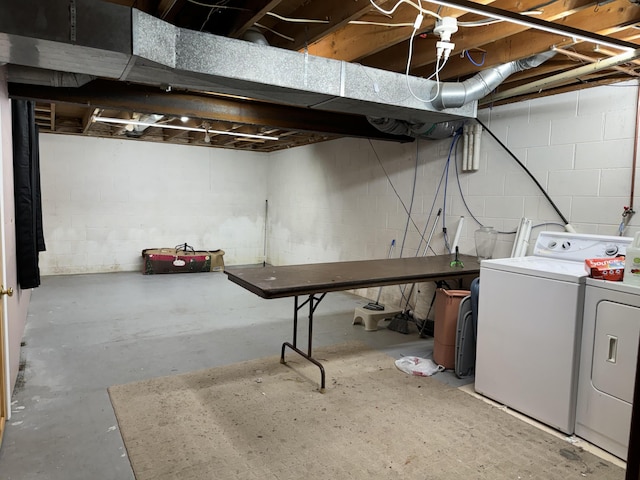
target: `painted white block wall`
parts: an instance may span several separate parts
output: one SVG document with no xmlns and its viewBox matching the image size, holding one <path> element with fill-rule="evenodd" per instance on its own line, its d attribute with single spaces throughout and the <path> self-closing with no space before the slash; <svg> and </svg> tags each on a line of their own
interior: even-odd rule
<svg viewBox="0 0 640 480">
<path fill-rule="evenodd" d="M 458 183 L 454 166 L 461 156 L 449 160 L 446 204 L 443 193 L 446 184 L 439 182 L 445 172 L 451 139 L 400 145 L 392 143 L 347 139 L 271 154 L 269 174 L 269 259 L 273 265 L 378 258 L 386 257 L 391 239 L 398 241 L 395 256 L 399 255 L 407 220 L 403 205 L 410 205 L 416 159 L 418 163 L 412 219 L 405 241 L 404 257 L 419 254 L 420 231 L 429 233 L 436 211 L 442 206 L 449 239 L 453 239 L 460 216 L 466 218 L 459 243 L 461 253 L 475 254 L 474 231 L 479 227 L 473 218 L 502 232 L 514 232 L 523 216 L 530 218 L 535 226 L 530 245 L 541 230 L 563 230 L 563 222 L 526 173 L 496 141 L 484 132 L 482 139 L 480 171 L 460 174 Z M 617 235 L 623 209 L 630 201 L 632 158 L 638 87 L 636 82 L 627 82 L 513 104 L 480 111 L 479 118 L 527 167 L 578 232 Z M 501 234 L 493 257 L 509 257 L 515 235 Z M 440 223 L 432 245 L 436 253 L 447 252 Z M 640 215 L 635 215 L 623 233 L 629 236 L 640 230 Z M 383 294 L 392 299 L 399 300 L 397 289 L 387 288 Z M 635 209 L 640 211 L 638 176 L 637 171 Z M 377 290 L 358 292 L 374 299 Z"/>
<path fill-rule="evenodd" d="M 459 245 L 462 253 L 475 254 L 473 233 L 479 225 L 470 216 L 503 232 L 514 231 L 524 215 L 536 224 L 532 239 L 543 229 L 562 230 L 561 220 L 521 167 L 486 133 L 482 137 L 481 166 L 478 172 L 455 174 L 455 165 L 461 163 L 460 153 L 449 160 L 446 203 L 443 180 L 451 139 L 403 144 L 345 139 L 263 155 L 197 147 L 50 135 L 42 135 L 43 196 L 45 204 L 45 232 L 49 250 L 41 255 L 43 274 L 139 269 L 139 250 L 150 246 L 170 246 L 187 241 L 198 248 L 224 248 L 227 265 L 259 263 L 263 260 L 264 237 L 264 200 L 268 199 L 268 261 L 275 265 L 387 257 L 391 239 L 397 239 L 396 255 L 410 256 L 422 253 L 421 234 L 428 235 L 439 207 L 445 210 L 443 218 L 452 241 L 460 216 L 466 217 Z M 578 232 L 616 235 L 629 196 L 637 90 L 635 81 L 614 86 L 594 88 L 480 111 L 480 119 L 530 170 Z M 501 234 L 494 257 L 510 255 L 514 234 Z M 431 246 L 436 253 L 446 252 L 441 220 Z M 640 229 L 640 216 L 635 216 L 624 233 L 630 235 Z M 411 222 L 405 234 L 415 175 Z"/>
<path fill-rule="evenodd" d="M 262 263 L 264 252 L 264 207 L 267 196 L 266 187 L 267 155 L 257 153 L 122 140 L 56 135 L 40 136 L 44 234 L 48 250 L 39 256 L 42 275 L 142 270 L 141 250 L 145 248 L 170 247 L 186 242 L 198 249 L 221 249 L 225 251 L 225 263 L 234 265 Z"/>
</svg>

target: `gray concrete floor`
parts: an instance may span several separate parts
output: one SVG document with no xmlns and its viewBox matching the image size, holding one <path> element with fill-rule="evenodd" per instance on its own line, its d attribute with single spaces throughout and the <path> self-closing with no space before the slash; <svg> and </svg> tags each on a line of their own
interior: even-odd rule
<svg viewBox="0 0 640 480">
<path fill-rule="evenodd" d="M 0 480 L 125 480 L 134 479 L 107 392 L 108 386 L 166 375 L 170 375 L 278 354 L 283 341 L 291 341 L 293 299 L 264 300 L 228 281 L 224 273 L 143 276 L 132 272 L 120 273 L 44 277 L 41 286 L 33 292 L 22 351 L 25 369 L 12 397 L 12 416 L 8 423 L 0 453 Z M 328 294 L 318 307 L 314 316 L 314 347 L 354 340 L 360 340 L 397 358 L 407 354 L 431 358 L 433 341 L 413 333 L 407 335 L 387 330 L 383 321 L 378 331 L 366 333 L 361 325 L 352 325 L 354 309 L 368 302 L 364 298 L 341 292 Z M 435 378 L 455 386 L 465 383 L 448 371 L 436 374 Z M 306 335 L 297 340 L 306 346 Z"/>
</svg>

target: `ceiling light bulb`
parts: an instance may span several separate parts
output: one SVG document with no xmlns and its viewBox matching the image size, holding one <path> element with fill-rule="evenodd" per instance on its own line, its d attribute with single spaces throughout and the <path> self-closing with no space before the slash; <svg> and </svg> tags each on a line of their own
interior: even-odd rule
<svg viewBox="0 0 640 480">
<path fill-rule="evenodd" d="M 185 116 L 182 116 L 181 119 L 182 122 L 185 123 L 189 120 L 189 117 Z"/>
<path fill-rule="evenodd" d="M 205 135 L 204 140 L 207 143 L 209 143 L 211 139 L 210 138 L 208 131 Z"/>
</svg>

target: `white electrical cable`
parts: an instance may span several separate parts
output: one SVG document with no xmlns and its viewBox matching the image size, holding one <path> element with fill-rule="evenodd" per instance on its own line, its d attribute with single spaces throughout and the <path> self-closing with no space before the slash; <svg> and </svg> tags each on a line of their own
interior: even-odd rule
<svg viewBox="0 0 640 480">
<path fill-rule="evenodd" d="M 412 1 L 408 0 L 399 0 L 394 7 L 390 10 L 385 10 L 381 7 L 376 4 L 374 0 L 370 0 L 371 5 L 377 9 L 377 10 L 386 15 L 392 15 L 402 3 L 406 3 L 412 6 L 417 9 L 420 13 L 429 15 L 438 19 L 442 18 L 437 13 L 425 9 L 420 5 L 417 4 Z"/>
<path fill-rule="evenodd" d="M 377 22 L 367 21 L 353 20 L 348 22 L 349 24 L 356 25 L 370 25 L 388 27 L 413 27 L 414 23 L 391 23 Z"/>
<path fill-rule="evenodd" d="M 430 103 L 437 98 L 440 92 L 440 86 L 439 73 L 444 67 L 449 57 L 445 58 L 443 63 L 440 66 L 441 57 L 438 57 L 436 61 L 436 67 L 434 73 L 426 79 L 429 80 L 435 76 L 436 87 L 436 91 L 433 97 L 428 99 L 424 99 L 417 96 L 412 89 L 409 81 L 410 77 L 409 73 L 413 52 L 413 40 L 417 30 L 415 26 L 409 42 L 409 54 L 405 74 L 405 78 L 408 90 L 414 98 L 422 102 Z"/>
<path fill-rule="evenodd" d="M 271 12 L 266 12 L 266 15 L 274 17 L 286 22 L 295 23 L 315 23 L 326 24 L 330 23 L 329 20 L 304 19 L 300 18 L 293 18 L 281 16 L 275 13 Z"/>
<path fill-rule="evenodd" d="M 331 22 L 328 20 L 307 19 L 299 18 L 295 18 L 285 17 L 277 14 L 273 12 L 266 12 L 265 15 L 274 17 L 278 19 L 286 22 L 295 23 L 312 23 L 327 24 Z M 200 6 L 211 8 L 235 10 L 244 11 L 251 11 L 247 8 L 228 6 L 224 5 L 210 4 L 201 2 L 194 0 L 186 0 L 190 3 Z"/>
<path fill-rule="evenodd" d="M 228 9 L 232 10 L 249 11 L 249 9 L 240 7 L 236 7 L 214 4 L 205 3 L 199 2 L 195 0 L 187 0 L 188 2 L 196 5 L 205 7 L 209 8 Z"/>
<path fill-rule="evenodd" d="M 293 42 L 295 41 L 295 39 L 291 37 L 287 36 L 276 31 L 257 22 L 253 25 L 262 28 L 286 40 Z"/>
</svg>

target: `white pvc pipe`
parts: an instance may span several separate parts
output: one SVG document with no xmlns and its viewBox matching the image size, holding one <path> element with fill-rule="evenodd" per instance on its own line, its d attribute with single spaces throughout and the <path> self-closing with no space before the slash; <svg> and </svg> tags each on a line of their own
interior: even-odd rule
<svg viewBox="0 0 640 480">
<path fill-rule="evenodd" d="M 462 170 L 463 172 L 468 170 L 468 163 L 469 141 L 469 127 L 466 123 L 463 127 L 463 149 Z"/>
<path fill-rule="evenodd" d="M 475 171 L 479 170 L 480 164 L 480 150 L 482 127 L 480 124 L 476 124 L 474 130 L 473 151 L 472 166 L 472 170 Z"/>
<path fill-rule="evenodd" d="M 520 257 L 525 256 L 528 248 L 530 235 L 531 234 L 532 224 L 531 220 L 523 217 L 521 221 L 517 230 L 516 237 L 512 250 L 511 257 Z"/>
<path fill-rule="evenodd" d="M 455 252 L 455 250 L 458 245 L 460 236 L 461 236 L 462 227 L 464 222 L 464 216 L 461 216 L 458 223 L 457 228 L 451 248 L 452 252 Z"/>
<path fill-rule="evenodd" d="M 522 244 L 521 256 L 526 256 L 529 244 L 530 237 L 532 229 L 532 224 L 531 220 L 527 219 L 526 220 L 525 228 L 524 230 Z"/>
<path fill-rule="evenodd" d="M 521 218 L 521 220 L 517 229 L 516 234 L 513 245 L 512 244 L 511 258 L 514 258 L 518 256 L 519 246 L 521 242 L 522 234 L 522 226 L 524 219 L 525 218 Z"/>
<path fill-rule="evenodd" d="M 467 171 L 469 171 L 473 169 L 473 163 L 472 163 L 475 147 L 474 143 L 473 126 L 470 126 L 468 134 L 469 138 L 468 142 L 469 148 L 468 147 L 467 167 Z"/>
</svg>

